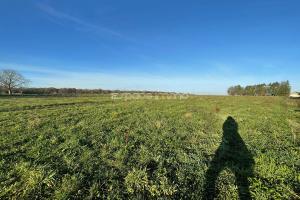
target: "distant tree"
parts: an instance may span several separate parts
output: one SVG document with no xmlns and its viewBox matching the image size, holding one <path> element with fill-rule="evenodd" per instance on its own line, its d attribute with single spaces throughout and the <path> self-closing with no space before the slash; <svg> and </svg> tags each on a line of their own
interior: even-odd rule
<svg viewBox="0 0 300 200">
<path fill-rule="evenodd" d="M 291 88 L 289 82 L 290 81 L 284 81 L 280 83 L 278 82 L 270 83 L 267 85 L 263 83 L 264 84 L 249 85 L 245 87 L 239 86 L 241 85 L 233 86 L 229 87 L 227 91 L 229 95 L 239 95 L 258 96 L 267 96 L 265 95 L 272 96 L 287 96 L 290 94 Z"/>
<path fill-rule="evenodd" d="M 290 94 L 291 88 L 289 82 L 290 81 L 283 81 L 285 82 L 281 82 L 279 86 L 278 93 L 279 96 L 288 96 Z"/>
<path fill-rule="evenodd" d="M 239 86 L 236 86 L 237 95 L 243 95 L 244 93 L 244 88 L 242 86 L 238 85 Z"/>
<path fill-rule="evenodd" d="M 227 92 L 229 95 L 244 95 L 244 88 L 242 86 L 238 85 L 237 86 L 233 86 L 228 89 Z"/>
<path fill-rule="evenodd" d="M 267 92 L 266 89 L 266 84 L 259 84 L 255 86 L 255 95 L 260 96 L 265 96 Z"/>
<path fill-rule="evenodd" d="M 233 96 L 235 91 L 234 92 L 234 87 L 232 86 L 230 87 L 229 87 L 227 91 L 228 95 L 229 95 Z"/>
<path fill-rule="evenodd" d="M 22 76 L 21 74 L 16 71 L 12 70 L 3 70 L 1 71 L 0 72 L 0 86 L 5 89 L 9 93 L 7 94 L 12 95 L 13 90 L 15 89 L 24 87 L 29 81 Z"/>
<path fill-rule="evenodd" d="M 246 86 L 244 90 L 245 90 L 245 95 L 252 96 L 256 95 L 255 94 L 255 87 L 253 86 Z"/>
<path fill-rule="evenodd" d="M 278 94 L 279 89 L 280 85 L 280 83 L 278 82 L 273 82 L 275 83 L 270 83 L 269 85 L 270 89 L 268 90 L 270 90 L 270 94 L 273 96 L 277 96 Z"/>
</svg>

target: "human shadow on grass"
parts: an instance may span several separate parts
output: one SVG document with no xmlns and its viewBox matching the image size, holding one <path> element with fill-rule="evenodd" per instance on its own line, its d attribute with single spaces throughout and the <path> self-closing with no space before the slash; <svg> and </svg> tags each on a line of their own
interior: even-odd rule
<svg viewBox="0 0 300 200">
<path fill-rule="evenodd" d="M 226 120 L 223 125 L 223 136 L 222 141 L 215 153 L 215 155 L 206 174 L 206 181 L 204 187 L 204 194 L 203 199 L 208 200 L 214 199 L 218 196 L 218 192 L 216 188 L 216 182 L 219 175 L 221 171 L 225 168 L 229 168 L 235 175 L 235 184 L 237 185 L 238 189 L 239 198 L 242 200 L 247 200 L 251 199 L 249 188 L 249 183 L 248 178 L 253 176 L 253 170 L 254 160 L 252 156 L 238 132 L 238 125 L 236 121 L 230 115 Z"/>
</svg>

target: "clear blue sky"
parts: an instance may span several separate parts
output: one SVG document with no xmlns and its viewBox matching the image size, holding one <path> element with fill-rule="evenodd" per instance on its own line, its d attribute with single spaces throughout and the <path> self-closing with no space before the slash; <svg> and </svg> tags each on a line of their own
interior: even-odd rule
<svg viewBox="0 0 300 200">
<path fill-rule="evenodd" d="M 204 0 L 186 1 L 164 0 L 91 0 L 87 1 L 77 0 L 0 0 L 0 69 L 10 68 L 18 70 L 31 80 L 31 87 L 66 87 L 89 88 L 155 90 L 202 93 L 207 94 L 225 94 L 228 86 L 239 84 L 243 85 L 266 82 L 289 80 L 292 86 L 292 90 L 300 90 L 300 0 L 294 0 Z"/>
</svg>

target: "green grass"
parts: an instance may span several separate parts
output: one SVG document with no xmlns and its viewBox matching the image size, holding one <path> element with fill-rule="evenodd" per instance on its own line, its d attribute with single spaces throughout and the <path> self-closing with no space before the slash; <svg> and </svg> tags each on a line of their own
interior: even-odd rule
<svg viewBox="0 0 300 200">
<path fill-rule="evenodd" d="M 248 190 L 253 199 L 300 199 L 300 114 L 296 101 L 278 97 L 228 97 L 206 96 L 194 97 L 184 100 L 111 100 L 109 95 L 88 97 L 0 98 L 0 199 L 200 199 L 208 199 L 213 196 L 219 199 L 237 199 L 239 188 L 243 191 Z M 227 132 L 221 128 L 229 115 L 234 119 L 238 127 L 235 133 L 241 137 L 237 140 L 230 139 L 229 143 L 241 142 L 246 153 L 226 146 L 227 139 L 221 136 Z M 230 152 L 237 156 L 230 160 L 217 155 L 215 152 Z M 236 175 L 247 179 L 242 183 L 236 183 Z M 247 168 L 242 162 L 254 161 Z M 229 133 L 233 130 L 230 126 Z"/>
</svg>

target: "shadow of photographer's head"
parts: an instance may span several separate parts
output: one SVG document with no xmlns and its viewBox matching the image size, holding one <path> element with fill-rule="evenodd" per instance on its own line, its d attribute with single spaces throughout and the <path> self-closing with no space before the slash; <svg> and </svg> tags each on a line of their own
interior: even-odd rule
<svg viewBox="0 0 300 200">
<path fill-rule="evenodd" d="M 238 130 L 238 125 L 234 118 L 230 116 L 229 115 L 223 125 L 223 129 L 224 133 L 233 132 L 237 132 Z"/>
</svg>

